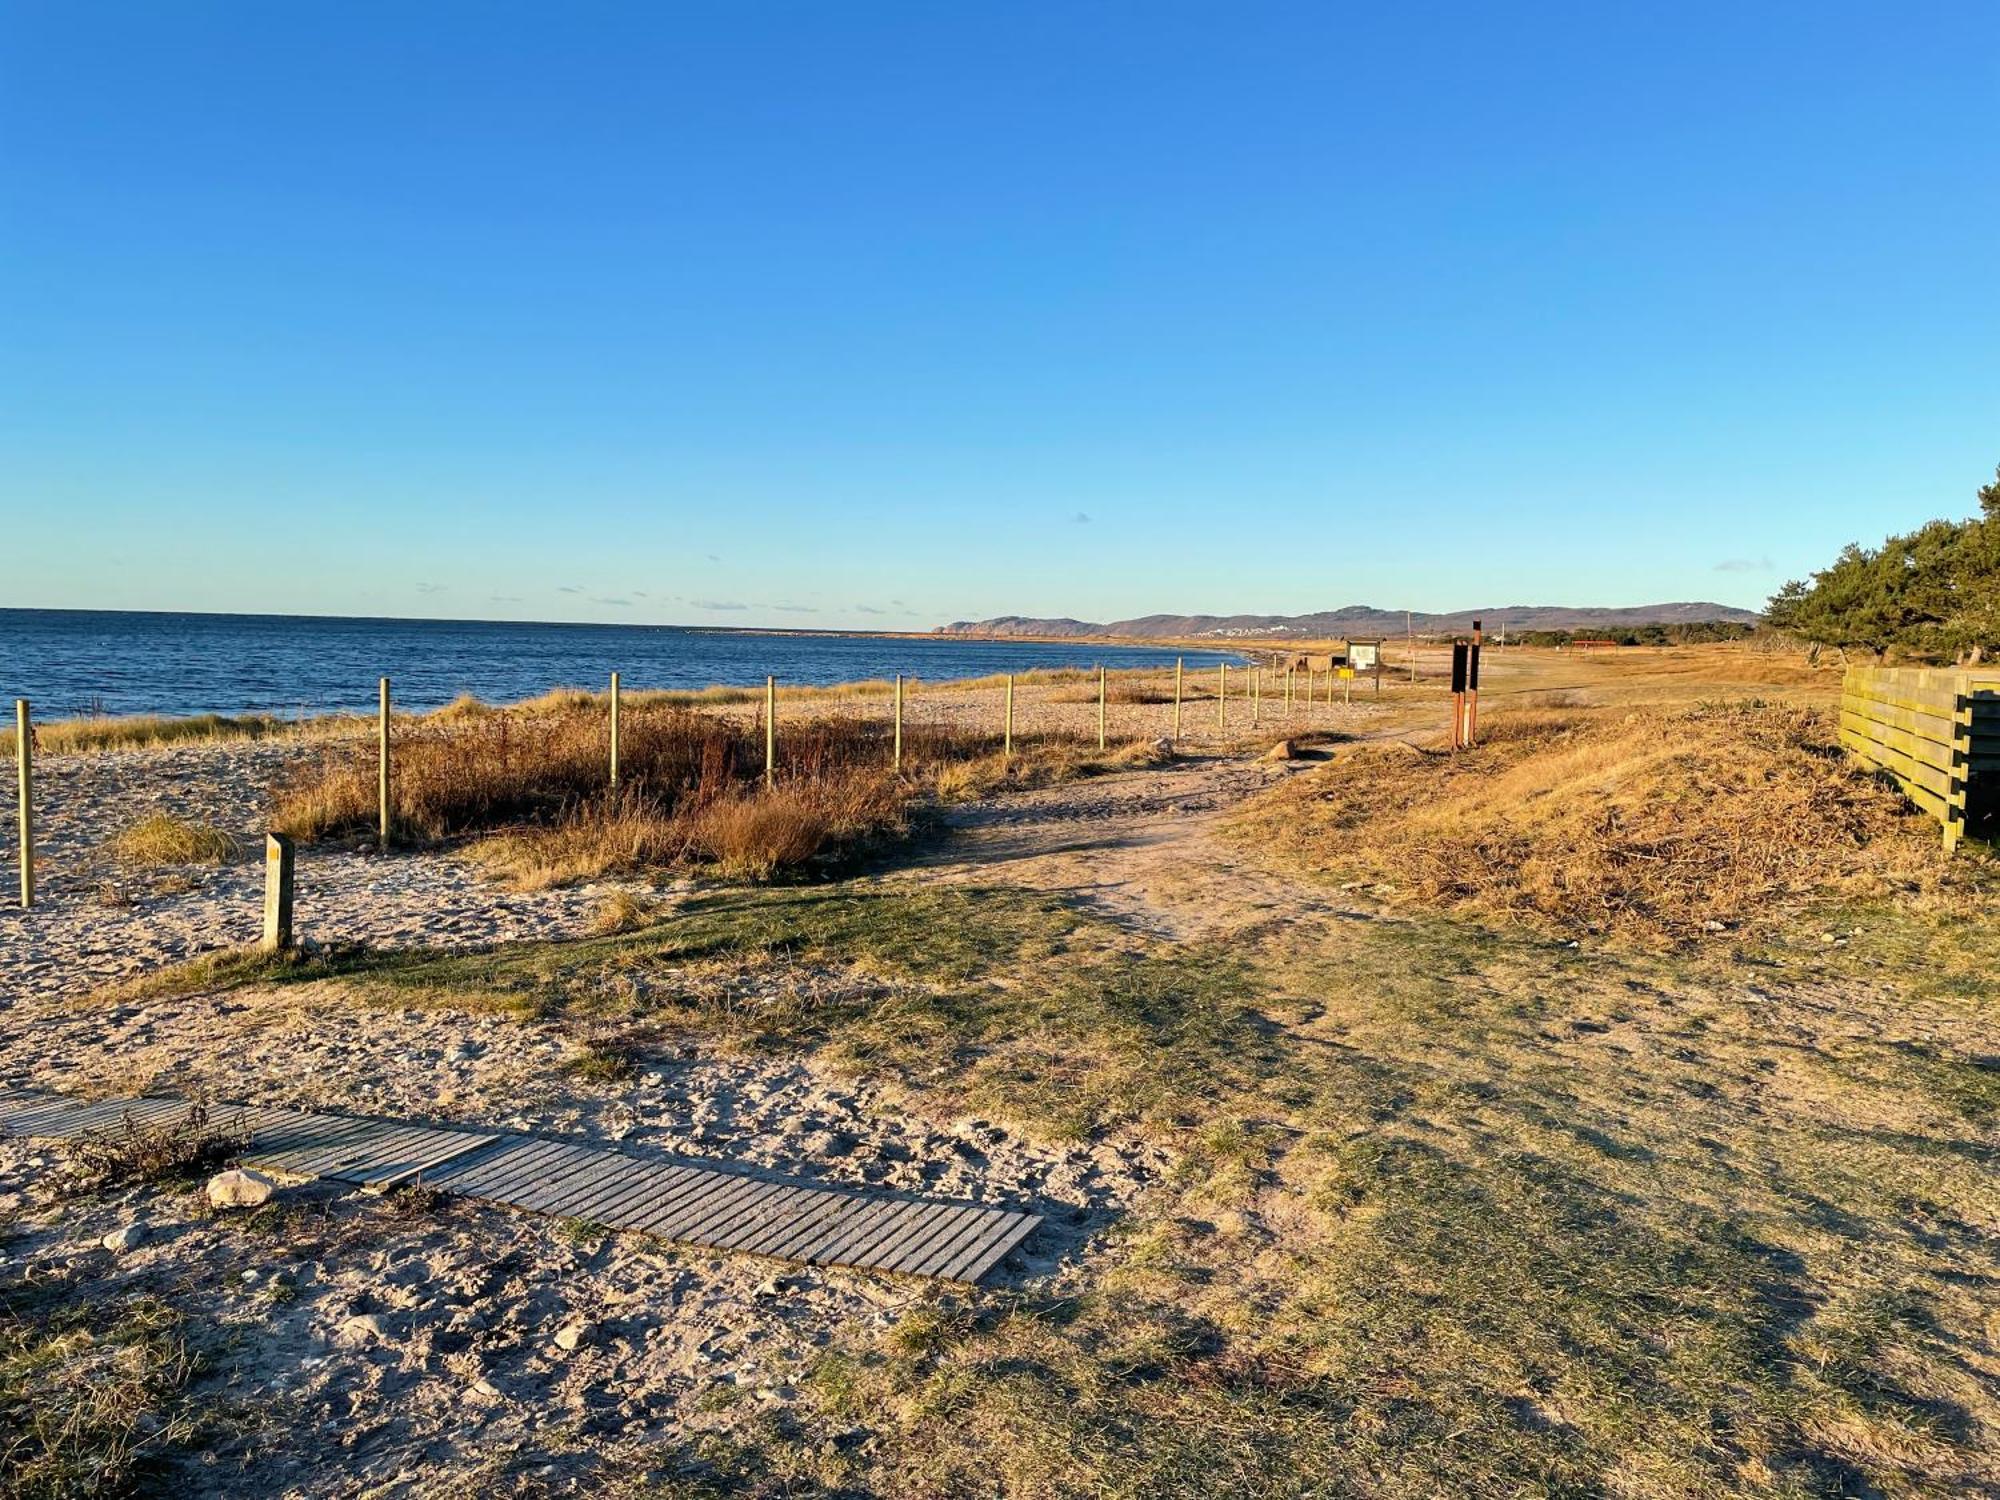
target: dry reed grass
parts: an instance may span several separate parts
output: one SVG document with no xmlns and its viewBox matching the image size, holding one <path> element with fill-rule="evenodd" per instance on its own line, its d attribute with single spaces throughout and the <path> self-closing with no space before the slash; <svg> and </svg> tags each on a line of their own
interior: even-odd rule
<svg viewBox="0 0 2000 1500">
<path fill-rule="evenodd" d="M 759 878 L 833 859 L 904 827 L 906 804 L 927 796 L 950 797 L 1071 776 L 1108 759 L 1060 737 L 1036 737 L 1012 763 L 1000 760 L 996 735 L 929 724 L 905 726 L 903 773 L 892 774 L 888 725 L 835 716 L 783 725 L 779 782 L 762 786 L 762 731 L 754 721 L 675 707 L 628 706 L 621 737 L 621 786 L 614 796 L 608 786 L 608 729 L 600 710 L 553 695 L 535 709 L 494 710 L 465 702 L 401 729 L 393 753 L 394 817 L 401 839 L 418 844 L 473 837 L 470 856 L 530 889 L 681 863 L 709 864 L 732 876 Z M 275 828 L 307 840 L 368 835 L 376 825 L 376 767 L 366 747 L 332 747 L 279 795 Z"/>
<path fill-rule="evenodd" d="M 1520 919 L 1560 933 L 1607 933 L 1645 945 L 1685 941 L 1727 926 L 1760 925 L 1814 897 L 1863 895 L 1933 885 L 1944 873 L 1934 828 L 1892 791 L 1847 765 L 1834 744 L 1833 724 L 1817 710 L 1740 704 L 1671 711 L 1531 710 L 1494 718 L 1480 747 L 1462 754 L 1422 751 L 1401 744 L 1356 746 L 1324 769 L 1259 798 L 1241 822 L 1266 848 L 1322 872 L 1381 882 L 1387 894 L 1421 904 Z"/>
</svg>

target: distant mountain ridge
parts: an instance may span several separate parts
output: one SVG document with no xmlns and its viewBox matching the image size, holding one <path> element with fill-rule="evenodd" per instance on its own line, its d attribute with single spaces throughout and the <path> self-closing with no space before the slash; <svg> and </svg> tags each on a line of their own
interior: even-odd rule
<svg viewBox="0 0 2000 1500">
<path fill-rule="evenodd" d="M 959 621 L 935 628 L 934 634 L 1007 638 L 1034 637 L 1061 639 L 1088 636 L 1155 638 L 1296 636 L 1311 638 L 1400 634 L 1406 627 L 1406 613 L 1359 604 L 1300 615 L 1151 615 L 1101 624 L 1067 617 L 1048 618 L 1004 616 L 978 621 Z M 1411 612 L 1407 621 L 1418 633 L 1431 634 L 1468 631 L 1476 617 L 1490 633 L 1504 625 L 1509 631 L 1607 629 L 1662 624 L 1732 623 L 1753 624 L 1762 618 L 1757 612 L 1710 602 L 1675 602 L 1624 607 L 1504 606 L 1445 613 Z"/>
</svg>

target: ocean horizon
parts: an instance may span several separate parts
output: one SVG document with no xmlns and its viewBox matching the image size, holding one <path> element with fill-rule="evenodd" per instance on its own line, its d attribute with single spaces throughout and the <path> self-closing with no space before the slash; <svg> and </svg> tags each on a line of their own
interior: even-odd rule
<svg viewBox="0 0 2000 1500">
<path fill-rule="evenodd" d="M 27 698 L 42 720 L 104 714 L 268 714 L 296 716 L 373 710 L 379 677 L 389 676 L 397 706 L 418 711 L 441 706 L 466 693 L 497 704 L 528 698 L 557 687 L 602 687 L 614 669 L 629 690 L 751 686 L 774 674 L 783 684 L 817 686 L 903 674 L 932 681 L 1051 669 L 1164 665 L 1180 656 L 1194 666 L 1243 660 L 1236 652 L 1080 642 L 985 640 L 933 635 L 605 623 L 409 619 L 390 617 L 0 608 L 0 698 Z"/>
</svg>

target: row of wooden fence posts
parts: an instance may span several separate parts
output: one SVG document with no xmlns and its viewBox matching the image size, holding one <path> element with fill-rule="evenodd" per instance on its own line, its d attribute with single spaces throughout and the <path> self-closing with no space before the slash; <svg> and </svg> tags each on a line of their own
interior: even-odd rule
<svg viewBox="0 0 2000 1500">
<path fill-rule="evenodd" d="M 18 782 L 19 905 L 30 908 L 35 901 L 34 828 L 32 793 L 33 726 L 30 701 L 24 698 L 16 700 L 16 751 Z M 385 675 L 378 680 L 377 748 L 378 754 L 378 843 L 386 851 L 394 839 L 391 679 Z M 613 671 L 609 683 L 609 784 L 615 792 L 621 783 L 622 689 L 620 673 Z M 776 678 L 767 674 L 764 703 L 765 783 L 773 784 L 776 770 Z M 905 677 L 898 672 L 894 684 L 893 766 L 900 771 L 904 760 Z M 1097 741 L 1100 752 L 1108 748 L 1107 669 L 1101 664 L 1098 672 Z M 1015 726 L 1015 675 L 1006 677 L 1003 752 L 1012 758 Z M 1184 694 L 1184 661 L 1176 658 L 1173 725 L 1174 741 L 1181 737 Z M 1227 728 L 1227 664 L 1218 666 L 1218 727 Z M 1252 668 L 1253 725 L 1261 714 L 1261 669 Z M 284 904 L 286 944 L 289 940 L 289 894 Z M 290 856 L 287 842 L 284 867 L 289 881 Z M 1287 708 L 1290 712 L 1291 680 L 1287 673 Z M 267 902 L 267 918 L 277 909 Z"/>
</svg>

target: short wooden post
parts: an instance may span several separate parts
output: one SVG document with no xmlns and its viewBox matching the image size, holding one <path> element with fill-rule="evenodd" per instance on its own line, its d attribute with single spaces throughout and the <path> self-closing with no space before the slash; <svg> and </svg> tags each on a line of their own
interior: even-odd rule
<svg viewBox="0 0 2000 1500">
<path fill-rule="evenodd" d="M 1003 754 L 1010 759 L 1013 753 L 1014 723 L 1014 674 L 1007 674 L 1005 689 L 1005 716 Z"/>
<path fill-rule="evenodd" d="M 1288 721 L 1291 717 L 1293 712 L 1293 681 L 1295 674 L 1293 667 L 1288 663 L 1284 676 L 1285 691 L 1284 704 L 1284 712 Z"/>
<path fill-rule="evenodd" d="M 293 945 L 294 878 L 294 846 L 289 836 L 269 832 L 266 841 L 266 880 L 262 950 L 268 953 L 288 951 Z"/>
<path fill-rule="evenodd" d="M 1106 684 L 1106 671 L 1104 666 L 1100 663 L 1099 674 L 1098 718 L 1098 748 L 1102 753 L 1107 747 Z"/>
<path fill-rule="evenodd" d="M 19 901 L 23 909 L 34 906 L 34 839 L 32 789 L 33 727 L 29 700 L 23 698 L 16 701 L 16 750 L 18 786 Z"/>
<path fill-rule="evenodd" d="M 392 838 L 391 775 L 391 679 L 386 676 L 379 679 L 378 734 L 378 803 L 380 848 L 387 850 Z"/>
<path fill-rule="evenodd" d="M 1261 664 L 1253 666 L 1252 687 L 1253 729 L 1259 725 L 1261 714 Z"/>
<path fill-rule="evenodd" d="M 1172 741 L 1177 744 L 1181 736 L 1182 725 L 1183 677 L 1183 660 L 1177 656 L 1175 674 Z"/>
<path fill-rule="evenodd" d="M 1226 664 L 1218 664 L 1218 731 L 1226 734 L 1227 668 Z"/>
<path fill-rule="evenodd" d="M 767 674 L 765 702 L 765 762 L 764 779 L 767 787 L 775 783 L 775 677 Z"/>
<path fill-rule="evenodd" d="M 900 772 L 903 762 L 904 677 L 900 672 L 895 675 L 894 694 L 893 767 Z"/>
<path fill-rule="evenodd" d="M 618 789 L 620 774 L 620 745 L 621 689 L 619 672 L 613 671 L 610 675 L 609 704 L 609 783 L 614 792 Z"/>
</svg>

